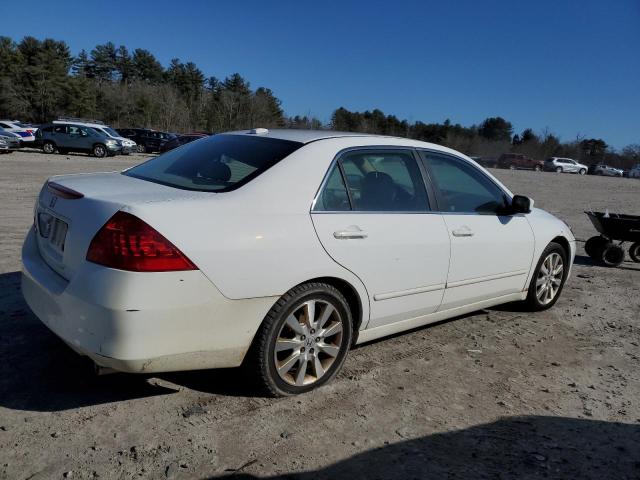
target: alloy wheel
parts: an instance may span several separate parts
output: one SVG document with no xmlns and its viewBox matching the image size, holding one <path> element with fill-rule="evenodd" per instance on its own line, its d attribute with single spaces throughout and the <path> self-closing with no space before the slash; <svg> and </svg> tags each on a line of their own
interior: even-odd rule
<svg viewBox="0 0 640 480">
<path fill-rule="evenodd" d="M 310 299 L 298 306 L 285 320 L 276 338 L 273 360 L 279 377 L 288 384 L 298 386 L 305 386 L 315 383 L 327 373 L 339 355 L 342 343 L 343 329 L 343 319 L 336 308 L 328 301 L 316 299 Z"/>
<path fill-rule="evenodd" d="M 553 301 L 557 294 L 562 284 L 564 269 L 563 260 L 560 254 L 552 251 L 544 260 L 539 269 L 536 284 L 536 296 L 538 300 L 542 305 L 546 305 Z"/>
</svg>

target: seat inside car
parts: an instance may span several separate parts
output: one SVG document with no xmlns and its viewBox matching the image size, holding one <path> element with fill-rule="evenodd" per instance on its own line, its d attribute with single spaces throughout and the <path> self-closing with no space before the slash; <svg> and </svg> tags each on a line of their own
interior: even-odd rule
<svg viewBox="0 0 640 480">
<path fill-rule="evenodd" d="M 375 211 L 375 210 L 382 211 L 392 209 L 394 203 L 396 191 L 396 186 L 391 176 L 382 172 L 374 171 L 366 174 L 362 181 L 361 196 L 361 204 L 364 209 Z"/>
</svg>

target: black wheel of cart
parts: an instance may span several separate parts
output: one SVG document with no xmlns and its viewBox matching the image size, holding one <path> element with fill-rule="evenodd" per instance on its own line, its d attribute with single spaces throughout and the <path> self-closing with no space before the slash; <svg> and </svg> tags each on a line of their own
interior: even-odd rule
<svg viewBox="0 0 640 480">
<path fill-rule="evenodd" d="M 602 252 L 602 260 L 604 264 L 611 267 L 615 267 L 620 265 L 624 260 L 625 256 L 625 252 L 621 245 L 612 243 L 607 244 Z"/>
<path fill-rule="evenodd" d="M 593 236 L 587 240 L 584 246 L 585 251 L 591 258 L 601 260 L 602 252 L 609 242 L 607 239 L 601 236 Z"/>
<path fill-rule="evenodd" d="M 630 246 L 629 250 L 629 254 L 631 258 L 634 262 L 640 263 L 640 242 L 635 242 Z"/>
</svg>

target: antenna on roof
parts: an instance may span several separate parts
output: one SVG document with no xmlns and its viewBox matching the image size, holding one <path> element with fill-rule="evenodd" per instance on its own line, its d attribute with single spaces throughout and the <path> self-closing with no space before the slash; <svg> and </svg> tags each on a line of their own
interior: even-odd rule
<svg viewBox="0 0 640 480">
<path fill-rule="evenodd" d="M 252 129 L 248 132 L 249 134 L 260 135 L 268 134 L 269 132 L 269 130 L 265 128 L 255 128 L 253 129 Z"/>
</svg>

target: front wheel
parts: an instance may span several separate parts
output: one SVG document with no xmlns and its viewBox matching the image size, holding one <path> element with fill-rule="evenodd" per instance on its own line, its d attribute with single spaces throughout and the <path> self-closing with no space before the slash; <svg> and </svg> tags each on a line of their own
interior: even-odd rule
<svg viewBox="0 0 640 480">
<path fill-rule="evenodd" d="M 540 165 L 536 165 L 534 168 L 534 170 L 538 172 L 542 171 L 542 167 Z"/>
<path fill-rule="evenodd" d="M 526 302 L 532 311 L 538 311 L 545 310 L 553 306 L 559 297 L 565 282 L 568 270 L 567 257 L 568 254 L 560 244 L 551 242 L 546 248 L 540 258 L 533 275 L 529 287 Z"/>
<path fill-rule="evenodd" d="M 137 154 L 138 153 L 145 153 L 146 148 L 145 147 L 145 146 L 141 144 L 137 144 L 136 147 Z"/>
<path fill-rule="evenodd" d="M 107 150 L 105 146 L 101 144 L 96 144 L 93 148 L 92 152 L 94 156 L 98 158 L 102 158 L 106 156 L 107 154 Z"/>
<path fill-rule="evenodd" d="M 52 142 L 45 142 L 43 145 L 43 152 L 47 154 L 51 154 L 55 153 L 56 149 L 56 147 L 54 143 Z"/>
<path fill-rule="evenodd" d="M 328 382 L 338 373 L 346 358 L 352 339 L 353 322 L 348 303 L 342 294 L 333 286 L 322 283 L 307 283 L 295 287 L 287 293 L 271 308 L 257 334 L 246 364 L 251 373 L 255 374 L 267 393 L 273 396 L 287 396 L 307 392 Z"/>
<path fill-rule="evenodd" d="M 579 172 L 580 175 L 585 175 L 587 172 L 587 170 L 583 168 L 584 169 L 580 169 Z"/>
<path fill-rule="evenodd" d="M 605 265 L 611 267 L 616 267 L 623 263 L 625 256 L 624 249 L 619 244 L 610 243 L 602 250 L 602 260 Z"/>
</svg>

